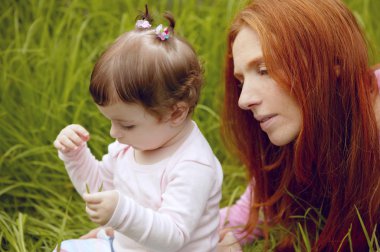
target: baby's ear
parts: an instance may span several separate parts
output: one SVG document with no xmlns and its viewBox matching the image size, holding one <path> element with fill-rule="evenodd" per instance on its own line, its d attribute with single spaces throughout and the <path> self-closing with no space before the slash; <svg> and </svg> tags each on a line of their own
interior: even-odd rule
<svg viewBox="0 0 380 252">
<path fill-rule="evenodd" d="M 172 122 L 173 126 L 177 126 L 181 124 L 184 120 L 185 121 L 188 115 L 189 111 L 189 107 L 187 103 L 182 101 L 180 102 L 179 102 L 173 106 L 171 113 L 170 121 Z"/>
</svg>

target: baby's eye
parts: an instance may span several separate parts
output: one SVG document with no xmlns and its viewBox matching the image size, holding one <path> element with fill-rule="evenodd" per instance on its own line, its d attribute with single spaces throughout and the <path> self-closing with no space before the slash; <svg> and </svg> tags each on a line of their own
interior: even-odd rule
<svg viewBox="0 0 380 252">
<path fill-rule="evenodd" d="M 130 130 L 134 128 L 136 126 L 134 125 L 122 125 L 122 128 L 125 129 Z"/>
</svg>

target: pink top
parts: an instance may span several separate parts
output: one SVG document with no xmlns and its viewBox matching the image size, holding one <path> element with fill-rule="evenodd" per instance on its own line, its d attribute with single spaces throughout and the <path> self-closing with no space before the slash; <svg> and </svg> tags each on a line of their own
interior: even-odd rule
<svg viewBox="0 0 380 252">
<path fill-rule="evenodd" d="M 225 207 L 220 210 L 220 228 L 227 227 L 233 227 L 233 233 L 236 238 L 243 244 L 248 243 L 252 241 L 257 237 L 261 235 L 260 229 L 255 229 L 253 234 L 248 236 L 244 240 L 245 233 L 241 233 L 249 217 L 250 203 L 250 197 L 252 186 L 248 186 L 245 191 L 240 198 L 235 204 L 230 207 Z"/>
<path fill-rule="evenodd" d="M 380 69 L 378 69 L 374 72 L 376 77 L 378 81 L 379 90 L 380 88 Z"/>
<path fill-rule="evenodd" d="M 246 190 L 240 198 L 235 204 L 230 207 L 226 207 L 220 210 L 220 218 L 221 222 L 220 224 L 220 228 L 229 227 L 244 227 L 249 216 L 250 204 L 250 196 L 252 187 L 253 186 L 249 185 Z M 261 231 L 257 227 L 252 235 L 249 235 L 247 239 L 240 240 L 242 244 L 248 243 L 252 241 L 257 237 L 261 235 Z M 241 233 L 242 228 L 237 228 L 233 230 L 233 232 L 235 237 L 239 240 L 245 236 L 245 233 Z M 378 82 L 378 86 L 380 91 L 380 68 L 374 72 Z"/>
<path fill-rule="evenodd" d="M 111 227 L 115 230 L 114 247 L 115 251 L 140 251 L 175 251 L 188 252 L 199 251 L 210 252 L 215 251 L 216 245 L 219 239 L 218 233 L 219 215 L 219 202 L 221 198 L 222 171 L 221 166 L 205 138 L 194 122 L 194 129 L 185 141 L 172 156 L 153 165 L 146 165 L 138 164 L 134 158 L 134 151 L 132 147 L 115 142 L 109 146 L 109 151 L 101 161 L 96 160 L 88 148 L 84 146 L 66 155 L 59 153 L 60 158 L 64 161 L 68 173 L 75 187 L 80 194 L 84 194 L 86 182 L 89 186 L 91 192 L 96 192 L 103 182 L 103 190 L 117 190 L 119 194 L 119 201 L 111 218 L 105 226 Z"/>
</svg>

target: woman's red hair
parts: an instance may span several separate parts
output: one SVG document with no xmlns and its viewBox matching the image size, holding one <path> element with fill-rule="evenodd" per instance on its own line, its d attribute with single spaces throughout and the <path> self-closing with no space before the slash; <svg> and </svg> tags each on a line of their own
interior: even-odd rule
<svg viewBox="0 0 380 252">
<path fill-rule="evenodd" d="M 314 251 L 337 251 L 340 246 L 341 251 L 349 250 L 350 245 L 345 236 L 349 231 L 354 251 L 368 251 L 368 245 L 356 209 L 359 213 L 367 231 L 371 236 L 380 220 L 380 161 L 379 132 L 373 107 L 374 98 L 378 91 L 374 76 L 368 65 L 367 45 L 362 32 L 350 10 L 340 0 L 286 0 L 255 0 L 238 14 L 231 27 L 228 38 L 228 50 L 226 58 L 225 81 L 224 131 L 225 139 L 232 144 L 237 154 L 248 169 L 250 181 L 254 178 L 254 188 L 252 196 L 251 213 L 245 229 L 250 234 L 257 225 L 257 208 L 265 205 L 265 220 L 272 225 L 281 224 L 295 233 L 297 228 L 293 216 L 303 215 L 310 207 L 309 217 L 306 221 L 309 235 Z M 293 143 L 280 147 L 273 145 L 253 117 L 251 112 L 242 110 L 237 106 L 240 93 L 238 81 L 234 76 L 234 67 L 232 55 L 232 44 L 242 26 L 248 26 L 258 33 L 260 38 L 265 62 L 270 76 L 286 89 L 296 98 L 302 111 L 303 125 L 300 133 Z M 280 251 L 293 250 L 294 235 L 286 233 L 277 248 Z M 324 220 L 322 224 L 312 221 L 312 217 Z"/>
</svg>

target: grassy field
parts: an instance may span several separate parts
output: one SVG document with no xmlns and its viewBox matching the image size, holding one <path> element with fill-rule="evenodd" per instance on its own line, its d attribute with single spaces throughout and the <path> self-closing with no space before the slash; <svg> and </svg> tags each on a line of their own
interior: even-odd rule
<svg viewBox="0 0 380 252">
<path fill-rule="evenodd" d="M 137 10 L 143 10 L 145 2 L 134 0 L 112 0 L 108 1 L 96 0 L 70 0 L 58 1 L 36 0 L 23 1 L 1 0 L 0 5 L 0 188 L 0 251 L 51 251 L 60 240 L 77 237 L 94 227 L 85 214 L 84 205 L 71 184 L 62 163 L 58 158 L 52 143 L 59 131 L 67 124 L 76 123 L 84 125 L 92 134 L 92 139 L 89 144 L 96 156 L 100 157 L 112 140 L 108 135 L 109 129 L 109 122 L 102 118 L 94 105 L 88 92 L 89 76 L 94 63 L 101 51 L 121 33 L 133 27 Z M 147 1 L 156 19 L 156 24 L 161 22 L 159 14 L 166 10 L 173 12 L 177 20 L 176 32 L 187 38 L 194 46 L 205 66 L 205 84 L 200 103 L 194 116 L 223 165 L 225 176 L 222 205 L 231 204 L 245 188 L 245 173 L 239 162 L 228 154 L 220 137 L 220 121 L 219 116 L 222 98 L 222 73 L 225 45 L 226 29 L 234 14 L 247 1 L 211 0 L 171 0 L 153 1 Z M 371 63 L 380 62 L 380 27 L 378 19 L 380 7 L 380 0 L 346 0 L 347 4 L 354 12 L 367 34 L 371 47 Z M 260 242 L 244 250 L 246 251 L 260 251 Z M 304 238 L 301 231 L 300 239 Z"/>
</svg>

